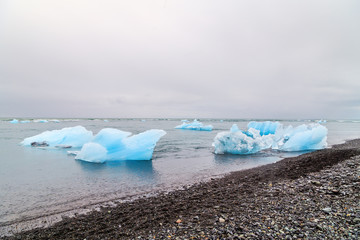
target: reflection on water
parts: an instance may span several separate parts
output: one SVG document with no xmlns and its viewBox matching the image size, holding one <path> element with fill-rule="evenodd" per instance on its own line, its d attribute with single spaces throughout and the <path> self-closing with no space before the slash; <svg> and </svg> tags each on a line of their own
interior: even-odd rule
<svg viewBox="0 0 360 240">
<path fill-rule="evenodd" d="M 79 160 L 75 160 L 78 165 L 87 173 L 91 175 L 102 173 L 106 174 L 109 177 L 115 177 L 120 178 L 124 174 L 130 174 L 136 176 L 140 180 L 145 180 L 150 182 L 154 182 L 157 175 L 156 171 L 154 170 L 152 161 L 113 161 L 107 162 L 103 164 L 99 163 L 93 163 Z"/>
</svg>

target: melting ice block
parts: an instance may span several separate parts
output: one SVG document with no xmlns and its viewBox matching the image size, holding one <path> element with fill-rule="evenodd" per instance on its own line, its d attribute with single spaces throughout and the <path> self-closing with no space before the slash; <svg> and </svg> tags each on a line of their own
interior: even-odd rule
<svg viewBox="0 0 360 240">
<path fill-rule="evenodd" d="M 284 151 L 294 151 L 315 150 L 322 149 L 327 147 L 327 134 L 328 130 L 325 126 L 318 124 L 313 124 L 307 125 L 303 124 L 294 128 L 294 127 L 290 126 L 286 128 L 281 128 L 275 133 L 274 140 L 275 143 L 273 147 L 274 149 L 278 149 Z"/>
<path fill-rule="evenodd" d="M 214 140 L 213 146 L 215 147 L 215 153 L 218 154 L 228 153 L 235 154 L 250 154 L 258 152 L 262 150 L 270 148 L 283 151 L 296 151 L 315 150 L 325 148 L 327 145 L 327 128 L 319 124 L 302 125 L 295 127 L 289 126 L 285 128 L 279 123 L 275 123 L 273 124 L 265 122 L 266 123 L 252 123 L 247 126 L 254 126 L 245 131 L 241 131 L 234 123 L 229 132 L 224 132 L 218 133 Z"/>
<path fill-rule="evenodd" d="M 218 133 L 214 140 L 213 146 L 215 147 L 215 153 L 218 154 L 230 153 L 233 154 L 252 154 L 271 147 L 272 143 L 272 138 L 269 136 L 260 136 L 259 131 L 252 128 L 247 132 L 241 131 L 235 123 L 231 128 L 229 132 L 222 132 Z"/>
<path fill-rule="evenodd" d="M 130 137 L 131 133 L 122 131 L 115 129 L 108 128 L 100 131 L 94 138 L 92 142 L 85 144 L 81 150 L 77 155 L 75 159 L 91 162 L 101 163 L 106 161 L 129 160 L 151 160 L 155 146 L 159 139 L 167 133 L 162 130 L 153 129 Z"/>
<path fill-rule="evenodd" d="M 34 142 L 45 142 L 51 146 L 66 145 L 74 147 L 82 147 L 85 143 L 90 142 L 93 137 L 93 133 L 87 130 L 81 126 L 77 126 L 75 127 L 70 127 L 59 130 L 46 131 L 40 134 L 24 139 L 21 144 L 25 146 L 30 146 Z"/>
<path fill-rule="evenodd" d="M 202 123 L 195 119 L 192 123 L 184 122 L 182 124 L 175 127 L 177 129 L 195 130 L 202 131 L 212 131 L 213 127 L 212 125 L 208 125 L 204 126 L 203 123 Z"/>
</svg>

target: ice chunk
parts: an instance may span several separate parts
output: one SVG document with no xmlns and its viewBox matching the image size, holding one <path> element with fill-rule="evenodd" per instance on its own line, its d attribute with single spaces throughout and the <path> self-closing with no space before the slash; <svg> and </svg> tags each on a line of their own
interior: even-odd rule
<svg viewBox="0 0 360 240">
<path fill-rule="evenodd" d="M 213 127 L 212 125 L 208 125 L 204 126 L 203 123 L 199 122 L 196 118 L 194 121 L 190 123 L 184 122 L 182 124 L 175 127 L 177 129 L 195 130 L 202 131 L 212 131 Z"/>
<path fill-rule="evenodd" d="M 151 160 L 155 146 L 159 139 L 167 133 L 162 130 L 152 129 L 139 134 L 128 137 L 131 133 L 125 132 L 115 129 L 108 128 L 102 130 L 97 134 L 92 142 L 84 145 L 80 152 L 77 154 L 76 159 L 91 162 L 99 162 L 123 160 Z"/>
<path fill-rule="evenodd" d="M 260 136 L 259 131 L 251 128 L 247 134 L 239 129 L 235 123 L 231 128 L 230 132 L 222 132 L 218 133 L 214 140 L 213 146 L 215 147 L 215 153 L 218 154 L 230 153 L 233 154 L 252 154 L 271 147 L 273 139 L 269 136 Z"/>
<path fill-rule="evenodd" d="M 322 120 L 318 120 L 319 125 L 320 124 L 324 124 L 327 123 L 327 120 L 326 120 L 320 119 Z"/>
<path fill-rule="evenodd" d="M 82 147 L 85 143 L 90 142 L 93 137 L 92 132 L 87 130 L 81 126 L 77 126 L 75 127 L 70 127 L 59 130 L 46 131 L 40 134 L 24 139 L 21 144 L 25 146 L 30 146 L 34 142 L 45 142 L 49 144 L 49 146 L 65 145 L 69 145 L 73 147 Z"/>
<path fill-rule="evenodd" d="M 248 129 L 253 128 L 259 130 L 261 136 L 271 134 L 275 134 L 276 131 L 279 126 L 281 126 L 282 125 L 278 122 L 273 122 L 269 121 L 263 122 L 257 122 L 253 121 L 248 123 Z"/>
<path fill-rule="evenodd" d="M 59 123 L 61 122 L 57 119 L 51 119 L 53 120 L 48 120 L 55 123 Z M 45 119 L 45 121 L 46 121 L 46 120 Z"/>
<path fill-rule="evenodd" d="M 286 128 L 281 128 L 275 133 L 274 139 L 276 143 L 273 148 L 278 149 L 284 151 L 294 151 L 315 150 L 322 149 L 327 147 L 327 134 L 328 130 L 325 126 L 318 124 L 313 124 L 307 125 L 303 124 L 294 128 L 290 126 Z"/>
<path fill-rule="evenodd" d="M 215 153 L 218 154 L 228 153 L 237 154 L 251 154 L 266 149 L 270 148 L 283 151 L 296 151 L 315 150 L 325 148 L 327 145 L 327 128 L 319 124 L 302 125 L 295 127 L 289 126 L 285 128 L 280 124 L 258 123 L 254 126 L 260 129 L 251 128 L 247 131 L 240 130 L 235 124 L 231 127 L 230 132 L 224 132 L 218 133 L 214 140 L 213 146 L 215 147 Z M 276 126 L 275 134 L 270 134 L 273 130 L 274 126 Z M 263 135 L 261 135 L 261 130 L 263 130 Z"/>
<path fill-rule="evenodd" d="M 24 120 L 20 121 L 20 123 L 30 123 L 32 121 L 28 120 Z"/>
<path fill-rule="evenodd" d="M 34 121 L 34 122 L 41 123 L 48 123 L 48 120 L 42 119 L 37 119 L 35 120 Z"/>
<path fill-rule="evenodd" d="M 16 119 L 12 119 L 14 120 L 10 121 L 10 123 L 16 124 L 20 122 Z"/>
<path fill-rule="evenodd" d="M 238 124 L 233 124 L 231 128 L 230 127 L 230 132 L 234 133 L 240 131 L 240 130 L 237 125 Z"/>
</svg>

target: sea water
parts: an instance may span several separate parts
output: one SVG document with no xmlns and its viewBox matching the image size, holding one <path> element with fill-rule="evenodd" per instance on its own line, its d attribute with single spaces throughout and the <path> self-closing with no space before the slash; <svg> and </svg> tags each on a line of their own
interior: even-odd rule
<svg viewBox="0 0 360 240">
<path fill-rule="evenodd" d="M 135 197 L 179 188 L 188 185 L 218 177 L 230 172 L 254 167 L 275 162 L 285 157 L 296 156 L 303 152 L 290 152 L 267 151 L 256 154 L 243 156 L 237 155 L 216 155 L 212 146 L 213 140 L 217 133 L 228 130 L 235 123 L 242 129 L 247 129 L 247 123 L 252 120 L 230 119 L 199 119 L 205 124 L 210 124 L 214 126 L 214 131 L 194 131 L 177 129 L 173 128 L 181 123 L 180 119 L 106 119 L 62 119 L 58 122 L 36 122 L 12 124 L 3 118 L 0 122 L 0 227 L 19 222 L 40 217 L 65 213 L 71 210 L 106 202 L 110 200 L 131 199 Z M 128 161 L 110 162 L 103 164 L 96 164 L 75 160 L 73 156 L 67 155 L 66 150 L 59 149 L 47 150 L 39 148 L 25 147 L 19 144 L 24 138 L 33 136 L 47 130 L 52 130 L 82 125 L 95 134 L 103 128 L 115 128 L 135 134 L 151 129 L 164 129 L 167 133 L 157 144 L 151 161 Z M 360 138 L 360 121 L 351 121 L 336 120 L 328 121 L 324 124 L 328 129 L 328 146 L 343 142 L 349 139 Z M 296 126 L 301 124 L 315 122 L 299 120 L 280 121 L 284 126 L 291 125 Z"/>
</svg>

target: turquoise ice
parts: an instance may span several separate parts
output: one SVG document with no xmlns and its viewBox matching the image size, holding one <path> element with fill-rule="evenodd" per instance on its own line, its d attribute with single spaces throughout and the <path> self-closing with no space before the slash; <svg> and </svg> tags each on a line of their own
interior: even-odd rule
<svg viewBox="0 0 360 240">
<path fill-rule="evenodd" d="M 236 124 L 232 126 L 229 132 L 220 132 L 214 139 L 213 145 L 215 149 L 214 152 L 217 154 L 231 153 L 229 154 L 252 154 L 267 149 L 271 149 L 290 152 L 295 151 L 317 150 L 327 147 L 327 135 L 328 131 L 325 126 L 318 124 L 305 124 L 295 127 L 290 126 L 284 127 L 279 122 L 249 122 L 247 131 L 243 131 L 238 128 Z"/>
<path fill-rule="evenodd" d="M 100 131 L 91 142 L 84 145 L 79 153 L 76 155 L 75 159 L 91 162 L 102 163 L 106 161 L 133 160 L 151 160 L 155 146 L 159 139 L 167 133 L 163 130 L 153 129 L 131 136 L 131 133 L 122 131 L 117 129 L 107 128 Z"/>
<path fill-rule="evenodd" d="M 211 125 L 206 125 L 206 126 L 202 123 L 196 119 L 194 121 L 189 123 L 186 119 L 186 122 L 184 119 L 182 124 L 175 127 L 177 129 L 193 130 L 202 131 L 211 131 L 213 130 L 213 126 Z"/>
</svg>

